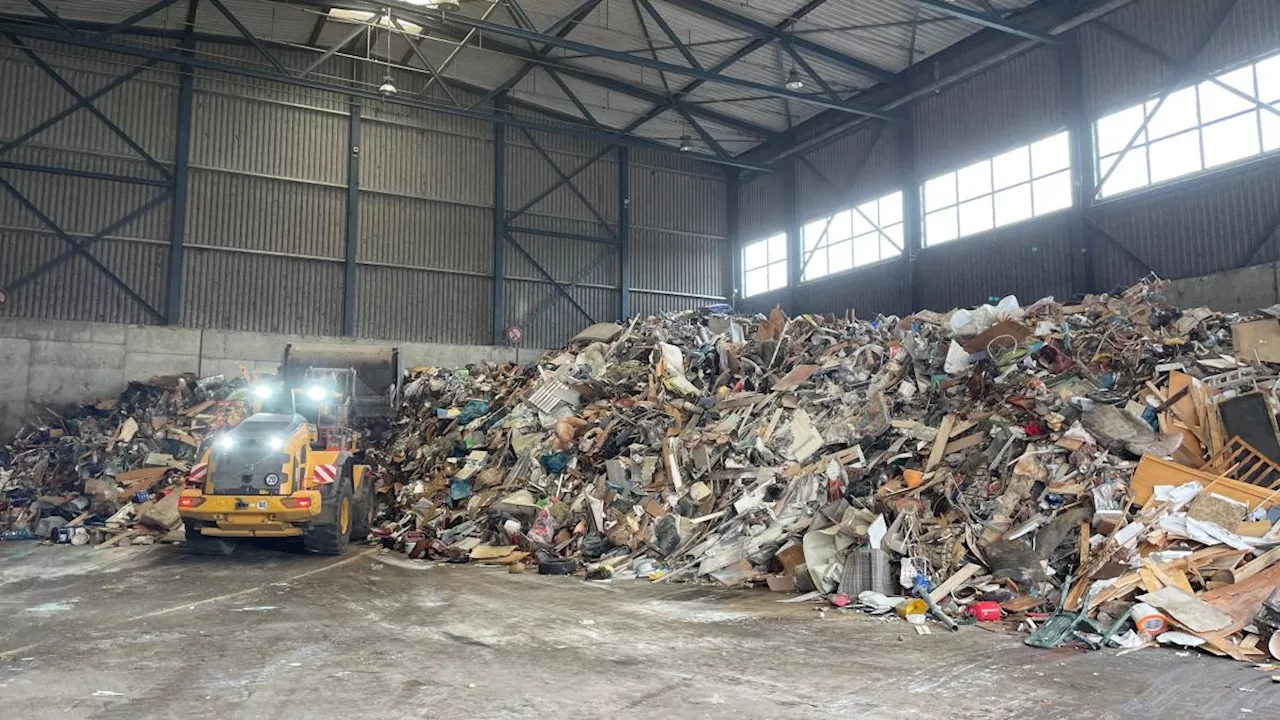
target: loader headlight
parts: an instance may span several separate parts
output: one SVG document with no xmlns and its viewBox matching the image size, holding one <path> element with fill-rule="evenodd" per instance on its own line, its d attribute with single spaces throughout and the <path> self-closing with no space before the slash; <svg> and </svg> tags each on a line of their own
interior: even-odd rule
<svg viewBox="0 0 1280 720">
<path fill-rule="evenodd" d="M 314 401 L 319 402 L 325 398 L 327 393 L 325 387 L 318 385 L 314 385 L 308 388 L 307 393 L 308 398 Z"/>
<path fill-rule="evenodd" d="M 260 384 L 253 387 L 253 394 L 259 399 L 264 400 L 268 399 L 274 394 L 275 390 L 272 386 L 265 384 Z"/>
<path fill-rule="evenodd" d="M 230 435 L 224 435 L 217 439 L 215 444 L 218 449 L 225 450 L 229 450 L 234 447 L 235 441 Z"/>
<path fill-rule="evenodd" d="M 284 442 L 281 437 L 273 435 L 268 438 L 267 441 L 268 447 L 272 450 L 279 450 L 284 446 Z"/>
</svg>

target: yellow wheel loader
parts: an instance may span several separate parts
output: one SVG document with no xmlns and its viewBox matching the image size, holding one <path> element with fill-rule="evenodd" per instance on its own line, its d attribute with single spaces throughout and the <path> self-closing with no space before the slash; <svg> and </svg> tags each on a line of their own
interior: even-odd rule
<svg viewBox="0 0 1280 720">
<path fill-rule="evenodd" d="M 351 539 L 362 540 L 370 533 L 376 504 L 373 475 L 362 461 L 361 438 L 355 426 L 360 419 L 388 415 L 398 402 L 402 374 L 397 349 L 341 348 L 287 345 L 278 375 L 252 387 L 258 411 L 233 429 L 210 438 L 191 469 L 178 503 L 189 549 L 196 554 L 221 555 L 232 553 L 237 539 L 300 537 L 308 552 L 330 555 L 342 554 Z"/>
</svg>

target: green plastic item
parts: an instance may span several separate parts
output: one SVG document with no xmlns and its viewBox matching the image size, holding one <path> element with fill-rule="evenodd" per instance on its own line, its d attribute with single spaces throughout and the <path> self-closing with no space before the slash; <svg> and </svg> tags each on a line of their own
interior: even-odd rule
<svg viewBox="0 0 1280 720">
<path fill-rule="evenodd" d="M 1099 650 L 1107 644 L 1128 618 L 1122 615 L 1108 628 L 1089 618 L 1086 613 L 1093 595 L 1092 589 L 1087 593 L 1081 605 L 1082 611 L 1075 613 L 1066 610 L 1064 604 L 1069 594 L 1072 578 L 1068 577 L 1062 589 L 1062 599 L 1054 614 L 1024 640 L 1026 645 L 1047 649 L 1055 649 L 1073 638 L 1082 642 L 1092 649 Z M 1100 641 L 1092 641 L 1085 633 L 1101 635 Z"/>
</svg>

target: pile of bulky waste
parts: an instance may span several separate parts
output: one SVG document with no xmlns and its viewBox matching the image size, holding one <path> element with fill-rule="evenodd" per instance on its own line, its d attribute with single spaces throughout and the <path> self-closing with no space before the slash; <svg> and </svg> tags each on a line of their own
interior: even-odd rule
<svg viewBox="0 0 1280 720">
<path fill-rule="evenodd" d="M 182 376 L 159 376 L 144 382 L 134 382 L 117 398 L 60 411 L 46 409 L 39 418 L 27 423 L 0 453 L 0 536 L 7 540 L 36 539 L 94 547 L 154 543 L 182 526 L 177 509 L 178 495 L 204 438 L 243 419 L 247 408 L 247 381 L 243 378 Z"/>
<path fill-rule="evenodd" d="M 842 608 L 904 618 L 925 635 L 933 622 L 1030 633 L 1025 642 L 1041 647 L 1182 645 L 1252 662 L 1280 655 L 1280 609 L 1269 596 L 1280 580 L 1280 450 L 1275 424 L 1280 338 L 1276 307 L 1251 316 L 1172 308 L 1154 277 L 1121 292 L 1021 306 L 1013 296 L 975 309 L 897 317 L 734 315 L 721 306 L 589 327 L 564 348 L 525 366 L 419 367 L 410 371 L 398 417 L 372 460 L 380 475 L 384 522 L 376 533 L 384 546 L 432 561 L 489 563 L 598 580 L 696 581 L 761 587 Z"/>
</svg>

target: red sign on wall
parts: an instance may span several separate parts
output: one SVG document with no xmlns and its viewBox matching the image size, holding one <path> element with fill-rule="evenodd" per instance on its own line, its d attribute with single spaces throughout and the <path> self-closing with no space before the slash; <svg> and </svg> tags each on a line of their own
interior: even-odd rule
<svg viewBox="0 0 1280 720">
<path fill-rule="evenodd" d="M 523 337 L 523 330 L 518 326 L 513 325 L 508 327 L 505 332 L 505 336 L 509 344 L 513 346 L 518 346 L 522 343 Z"/>
</svg>

